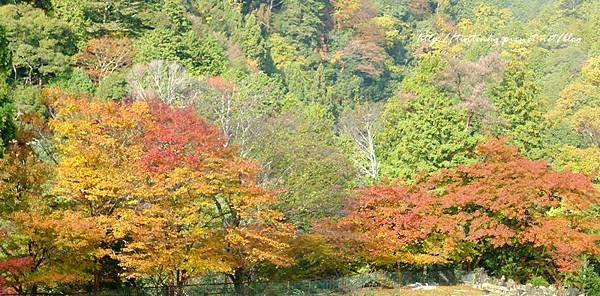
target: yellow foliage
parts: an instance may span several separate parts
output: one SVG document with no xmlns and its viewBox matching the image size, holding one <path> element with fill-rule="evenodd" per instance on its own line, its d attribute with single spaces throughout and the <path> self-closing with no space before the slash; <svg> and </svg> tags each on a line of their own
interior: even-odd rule
<svg viewBox="0 0 600 296">
<path fill-rule="evenodd" d="M 598 57 L 594 57 L 587 61 L 586 65 L 582 68 L 582 75 L 587 82 L 591 84 L 596 86 L 600 86 L 600 56 L 596 56 Z"/>
<path fill-rule="evenodd" d="M 388 16 L 384 15 L 375 17 L 371 20 L 374 25 L 382 28 L 385 33 L 385 40 L 387 45 L 391 47 L 394 43 L 404 41 L 402 37 L 401 32 L 402 31 L 397 28 L 401 26 L 400 25 L 399 21 L 395 18 Z"/>
<path fill-rule="evenodd" d="M 115 103 L 99 101 L 87 101 L 67 98 L 62 102 L 58 102 L 56 119 L 50 121 L 50 126 L 61 136 L 56 138 L 56 146 L 62 159 L 56 169 L 56 183 L 54 187 L 54 193 L 74 201 L 91 216 L 108 215 L 114 208 L 116 203 L 121 202 L 137 188 L 136 183 L 141 182 L 136 172 L 137 168 L 131 165 L 132 160 L 141 158 L 142 149 L 135 141 L 143 136 L 138 127 L 149 118 L 149 110 L 146 103 L 138 102 L 119 108 Z"/>
<path fill-rule="evenodd" d="M 571 171 L 585 174 L 593 179 L 596 183 L 600 183 L 600 148 L 594 146 L 588 148 L 582 149 L 567 145 L 565 145 L 559 149 L 559 150 L 552 164 L 558 169 Z"/>
<path fill-rule="evenodd" d="M 484 37 L 492 33 L 500 31 L 505 28 L 506 28 L 512 16 L 510 9 L 502 9 L 492 5 L 486 4 L 482 4 L 476 8 L 474 12 L 475 17 L 474 20 L 464 19 L 460 21 L 458 27 L 464 35 L 476 35 Z"/>
<path fill-rule="evenodd" d="M 589 106 L 581 109 L 573 115 L 572 119 L 572 123 L 581 134 L 590 138 L 600 144 L 600 106 Z"/>
<path fill-rule="evenodd" d="M 343 27 L 349 24 L 352 19 L 353 15 L 359 11 L 361 7 L 361 0 L 332 0 L 330 2 L 333 8 L 332 16 L 334 21 L 337 25 L 338 29 L 339 28 Z"/>
<path fill-rule="evenodd" d="M 277 34 L 273 34 L 269 37 L 269 41 L 271 45 L 271 54 L 273 61 L 275 65 L 278 69 L 284 69 L 290 65 L 290 64 L 295 62 L 300 64 L 304 64 L 305 60 L 303 56 L 297 54 L 297 48 L 288 43 L 285 38 Z"/>
<path fill-rule="evenodd" d="M 565 87 L 561 92 L 552 110 L 548 113 L 548 117 L 554 119 L 559 119 L 568 118 L 574 115 L 578 110 L 580 108 L 587 105 L 594 105 L 600 103 L 600 93 L 597 87 L 585 83 L 575 82 Z"/>
<path fill-rule="evenodd" d="M 135 102 L 130 104 L 63 98 L 58 100 L 56 118 L 49 123 L 58 135 L 56 145 L 60 158 L 56 171 L 54 192 L 71 201 L 81 220 L 91 219 L 101 231 L 100 240 L 111 242 L 120 241 L 124 247 L 116 253 L 109 249 L 94 252 L 96 257 L 109 256 L 119 260 L 127 278 L 153 277 L 166 284 L 175 285 L 209 271 L 230 273 L 251 268 L 254 264 L 265 261 L 280 265 L 289 264 L 289 259 L 285 252 L 294 233 L 293 226 L 282 222 L 283 215 L 271 207 L 276 203 L 275 196 L 255 185 L 256 168 L 253 164 L 236 156 L 235 151 L 224 147 L 217 129 L 207 124 L 190 109 L 176 110 L 159 103 Z M 100 243 L 70 238 L 74 242 L 81 242 L 81 248 Z"/>
</svg>

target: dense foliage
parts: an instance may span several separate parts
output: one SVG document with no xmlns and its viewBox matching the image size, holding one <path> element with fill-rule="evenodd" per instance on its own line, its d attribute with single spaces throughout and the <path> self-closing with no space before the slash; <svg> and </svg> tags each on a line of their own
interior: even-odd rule
<svg viewBox="0 0 600 296">
<path fill-rule="evenodd" d="M 537 272 L 543 275 L 557 277 L 556 271 L 574 271 L 581 266 L 586 254 L 598 254 L 600 249 L 595 243 L 600 237 L 591 233 L 598 220 L 585 214 L 600 198 L 588 177 L 567 172 L 552 172 L 544 161 L 532 161 L 520 155 L 515 147 L 507 146 L 500 140 L 490 140 L 477 146 L 474 157 L 481 161 L 470 165 L 461 165 L 452 170 L 442 170 L 430 177 L 420 177 L 415 185 L 382 184 L 364 188 L 359 191 L 360 200 L 352 207 L 350 214 L 341 221 L 343 227 L 354 228 L 365 236 L 356 243 L 366 242 L 364 256 L 371 257 L 382 264 L 446 264 L 450 262 L 483 265 L 496 273 L 521 278 Z M 510 266 L 514 262 L 519 262 L 518 266 Z"/>
<path fill-rule="evenodd" d="M 145 285 L 178 287 L 217 280 L 231 282 L 241 295 L 247 282 L 326 277 L 376 269 L 419 269 L 430 266 L 472 269 L 481 266 L 493 274 L 525 282 L 571 285 L 594 294 L 600 281 L 598 234 L 600 167 L 600 1 L 526 0 L 281 0 L 152 0 L 148 1 L 46 0 L 0 1 L 0 288 L 17 293 L 66 293 Z"/>
</svg>

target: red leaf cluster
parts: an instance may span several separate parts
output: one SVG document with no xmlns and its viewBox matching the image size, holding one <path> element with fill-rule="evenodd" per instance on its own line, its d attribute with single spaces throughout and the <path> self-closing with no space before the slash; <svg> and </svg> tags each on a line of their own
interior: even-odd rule
<svg viewBox="0 0 600 296">
<path fill-rule="evenodd" d="M 29 257 L 23 257 L 19 258 L 13 258 L 0 261 L 0 272 L 2 272 L 6 271 L 10 273 L 15 273 L 19 272 L 33 264 L 33 259 Z"/>
<path fill-rule="evenodd" d="M 226 140 L 219 130 L 197 115 L 191 107 L 174 109 L 166 105 L 154 102 L 150 106 L 150 111 L 154 119 L 154 123 L 147 127 L 144 136 L 144 141 L 147 151 L 141 161 L 143 167 L 148 170 L 157 172 L 169 170 L 182 162 L 190 165 L 199 166 L 211 159 L 221 158 L 223 154 L 230 153 L 229 149 L 224 148 Z"/>
<path fill-rule="evenodd" d="M 4 293 L 6 291 L 4 290 L 6 283 L 6 281 L 2 274 L 12 276 L 21 273 L 33 265 L 33 259 L 30 257 L 20 257 L 18 258 L 13 258 L 4 260 L 0 260 L 0 293 Z"/>
</svg>

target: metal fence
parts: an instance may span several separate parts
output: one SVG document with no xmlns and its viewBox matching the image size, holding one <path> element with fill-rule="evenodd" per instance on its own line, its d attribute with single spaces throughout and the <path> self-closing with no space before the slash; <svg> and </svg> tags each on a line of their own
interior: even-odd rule
<svg viewBox="0 0 600 296">
<path fill-rule="evenodd" d="M 417 282 L 442 285 L 450 285 L 469 281 L 470 274 L 454 270 L 437 270 L 425 272 L 412 272 L 408 271 L 398 272 L 379 272 L 358 274 L 344 277 L 324 279 L 277 282 L 251 282 L 246 284 L 242 294 L 248 296 L 278 296 L 325 295 L 335 293 L 345 293 L 357 290 L 364 287 L 398 287 Z M 237 295 L 233 283 L 205 283 L 184 286 L 179 288 L 173 287 L 128 287 L 112 290 L 104 290 L 95 295 L 91 292 L 65 293 L 36 293 L 35 296 L 50 295 L 99 296 L 180 296 Z M 18 294 L 0 294 L 5 296 Z"/>
</svg>

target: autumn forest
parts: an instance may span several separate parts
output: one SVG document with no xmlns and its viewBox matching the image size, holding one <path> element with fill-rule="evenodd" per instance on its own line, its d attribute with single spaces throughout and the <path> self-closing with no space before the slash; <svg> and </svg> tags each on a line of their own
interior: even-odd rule
<svg viewBox="0 0 600 296">
<path fill-rule="evenodd" d="M 491 276 L 526 284 L 575 288 L 589 295 L 600 295 L 600 0 L 33 0 L 0 0 L 0 295 L 110 295 L 102 292 L 144 287 L 168 288 L 163 296 L 184 296 L 183 287 L 216 282 L 230 284 L 236 295 L 250 295 L 249 284 L 335 278 L 376 271 L 483 270 Z"/>
</svg>

